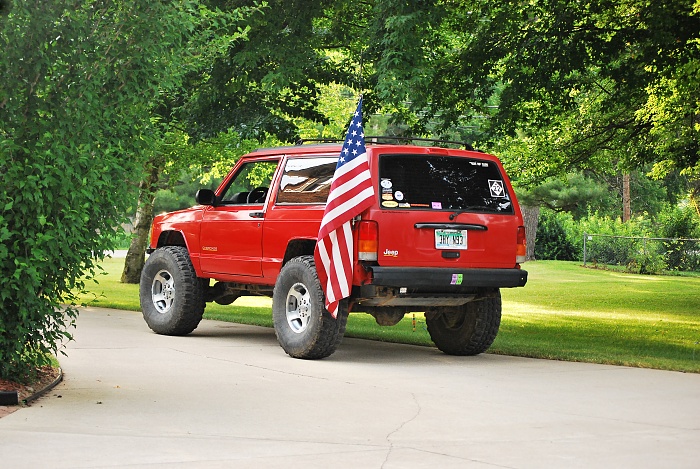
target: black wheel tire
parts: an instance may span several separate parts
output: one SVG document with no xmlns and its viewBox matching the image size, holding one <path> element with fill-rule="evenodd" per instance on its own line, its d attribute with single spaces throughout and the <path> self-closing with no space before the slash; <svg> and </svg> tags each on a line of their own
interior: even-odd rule
<svg viewBox="0 0 700 469">
<path fill-rule="evenodd" d="M 347 301 L 341 301 L 336 319 L 334 319 L 324 306 L 324 295 L 318 278 L 313 256 L 301 256 L 292 259 L 282 268 L 274 288 L 273 297 L 273 323 L 279 344 L 291 357 L 305 359 L 318 359 L 330 356 L 341 342 L 345 331 L 348 315 Z"/>
<path fill-rule="evenodd" d="M 426 325 L 431 338 L 439 350 L 447 354 L 465 356 L 476 355 L 486 351 L 492 344 L 499 330 L 502 309 L 500 292 L 496 291 L 494 296 L 467 303 L 460 307 L 451 309 L 443 308 L 426 314 Z"/>
<path fill-rule="evenodd" d="M 186 335 L 196 329 L 202 318 L 205 306 L 203 282 L 197 277 L 186 248 L 179 246 L 167 246 L 158 249 L 149 256 L 142 271 L 140 282 L 140 302 L 144 318 L 149 327 L 156 333 L 166 335 Z"/>
</svg>

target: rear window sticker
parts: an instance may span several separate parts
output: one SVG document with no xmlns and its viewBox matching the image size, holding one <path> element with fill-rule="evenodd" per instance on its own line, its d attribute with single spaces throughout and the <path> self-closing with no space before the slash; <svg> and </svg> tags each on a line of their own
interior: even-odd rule
<svg viewBox="0 0 700 469">
<path fill-rule="evenodd" d="M 394 198 L 399 201 L 402 201 L 404 198 L 404 196 L 402 192 L 400 191 L 396 191 L 394 194 Z"/>
<path fill-rule="evenodd" d="M 463 281 L 463 274 L 452 274 L 451 286 L 452 285 L 461 285 Z"/>
<path fill-rule="evenodd" d="M 488 180 L 490 192 L 492 197 L 499 198 L 505 198 L 505 192 L 504 185 L 502 180 Z"/>
<path fill-rule="evenodd" d="M 390 179 L 382 179 L 380 183 L 381 187 L 386 188 L 384 189 L 389 189 L 393 187 L 392 183 Z"/>
<path fill-rule="evenodd" d="M 393 195 L 390 193 L 383 193 L 382 196 L 382 200 L 393 200 Z"/>
<path fill-rule="evenodd" d="M 429 205 L 428 204 L 416 203 L 412 203 L 411 206 L 414 207 L 429 207 Z"/>
<path fill-rule="evenodd" d="M 442 203 L 440 202 L 432 202 L 431 205 L 433 209 L 442 209 Z"/>
<path fill-rule="evenodd" d="M 407 203 L 400 203 L 397 205 L 401 208 L 410 208 L 411 206 L 411 204 Z"/>
<path fill-rule="evenodd" d="M 399 204 L 395 201 L 392 200 L 388 201 L 383 201 L 382 204 L 383 207 L 391 207 L 391 208 L 399 206 L 397 205 Z"/>
</svg>

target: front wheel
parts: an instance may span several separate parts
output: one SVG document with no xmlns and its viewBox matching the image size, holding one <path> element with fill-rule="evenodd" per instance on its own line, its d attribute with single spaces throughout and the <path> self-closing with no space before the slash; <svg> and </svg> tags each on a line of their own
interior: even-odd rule
<svg viewBox="0 0 700 469">
<path fill-rule="evenodd" d="M 140 301 L 144 319 L 150 328 L 156 333 L 166 335 L 186 335 L 193 331 L 201 321 L 205 306 L 202 281 L 197 277 L 186 248 L 181 246 L 167 246 L 158 249 L 149 256 L 142 271 L 140 282 Z"/>
<path fill-rule="evenodd" d="M 502 309 L 500 292 L 497 290 L 494 295 L 468 303 L 456 308 L 442 308 L 426 312 L 426 325 L 431 338 L 439 350 L 450 355 L 476 355 L 486 351 L 492 344 L 499 330 Z"/>
<path fill-rule="evenodd" d="M 318 278 L 313 256 L 300 256 L 289 261 L 281 270 L 274 288 L 272 309 L 274 327 L 279 344 L 291 357 L 306 359 L 318 359 L 330 356 L 341 342 L 344 334 L 348 315 L 347 301 L 341 301 L 336 319 L 334 319 L 324 306 L 324 295 Z"/>
</svg>

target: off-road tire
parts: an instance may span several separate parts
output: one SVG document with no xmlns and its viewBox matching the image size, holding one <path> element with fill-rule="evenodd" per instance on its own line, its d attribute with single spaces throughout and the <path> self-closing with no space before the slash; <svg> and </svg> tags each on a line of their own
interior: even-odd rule
<svg viewBox="0 0 700 469">
<path fill-rule="evenodd" d="M 492 344 L 499 330 L 502 309 L 500 292 L 496 290 L 495 295 L 468 303 L 456 308 L 444 308 L 426 313 L 426 325 L 431 338 L 439 350 L 447 354 L 465 356 L 479 354 L 486 351 Z"/>
<path fill-rule="evenodd" d="M 188 334 L 195 330 L 202 318 L 205 306 L 203 282 L 197 276 L 186 248 L 181 246 L 167 246 L 158 249 L 149 256 L 142 271 L 140 282 L 140 301 L 144 319 L 150 328 L 158 334 L 179 336 Z"/>
<path fill-rule="evenodd" d="M 348 315 L 347 301 L 341 301 L 335 320 L 324 306 L 324 295 L 318 277 L 313 256 L 306 255 L 291 259 L 281 270 L 273 291 L 273 324 L 279 344 L 291 357 L 305 359 L 318 359 L 330 356 L 341 342 L 345 331 Z"/>
</svg>

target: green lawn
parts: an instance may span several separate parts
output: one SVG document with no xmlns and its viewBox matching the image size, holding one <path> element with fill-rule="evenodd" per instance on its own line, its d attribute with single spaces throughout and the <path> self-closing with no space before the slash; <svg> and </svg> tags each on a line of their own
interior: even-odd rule
<svg viewBox="0 0 700 469">
<path fill-rule="evenodd" d="M 502 290 L 503 302 L 503 317 L 500 331 L 489 353 L 564 360 L 614 364 L 693 372 L 700 372 L 700 278 L 638 275 L 582 268 L 578 262 L 538 261 L 525 264 L 524 268 L 529 271 L 528 285 L 523 288 Z M 372 317 L 364 314 L 352 314 L 349 320 L 346 336 L 423 345 L 431 345 L 422 314 L 408 314 L 397 326 L 379 327 Z M 88 304 L 101 307 L 139 310 L 137 285 L 124 285 L 119 282 L 123 259 L 107 259 L 102 265 L 107 275 L 99 276 L 99 284 L 90 284 L 91 294 L 81 298 Z M 228 306 L 208 304 L 204 318 L 271 326 L 271 300 L 267 298 L 245 297 Z"/>
</svg>

